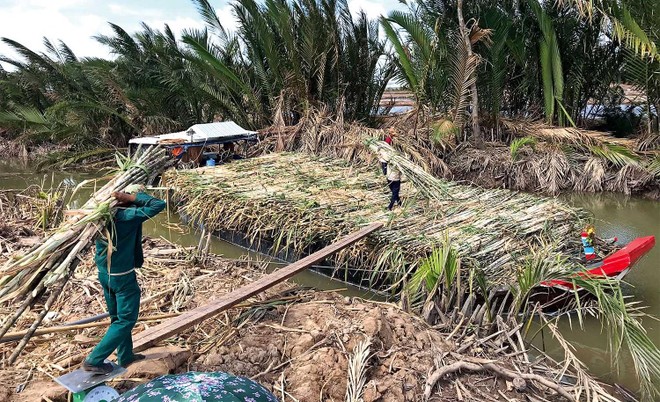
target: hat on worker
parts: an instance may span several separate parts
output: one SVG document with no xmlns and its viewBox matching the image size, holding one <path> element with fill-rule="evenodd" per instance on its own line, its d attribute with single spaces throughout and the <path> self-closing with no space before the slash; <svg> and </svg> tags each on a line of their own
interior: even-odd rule
<svg viewBox="0 0 660 402">
<path fill-rule="evenodd" d="M 131 194 L 135 194 L 139 192 L 143 192 L 145 191 L 145 187 L 144 185 L 136 184 L 131 184 L 125 188 L 124 192 Z"/>
</svg>

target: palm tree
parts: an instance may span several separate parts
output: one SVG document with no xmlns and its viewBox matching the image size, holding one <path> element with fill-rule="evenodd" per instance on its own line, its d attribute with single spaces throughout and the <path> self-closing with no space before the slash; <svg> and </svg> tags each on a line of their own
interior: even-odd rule
<svg viewBox="0 0 660 402">
<path fill-rule="evenodd" d="M 560 7 L 567 5 L 572 6 L 583 17 L 591 19 L 595 14 L 600 13 L 610 22 L 610 30 L 614 38 L 636 52 L 641 58 L 648 57 L 660 61 L 657 42 L 648 35 L 647 29 L 657 29 L 657 25 L 639 25 L 645 22 L 638 17 L 645 18 L 657 18 L 660 7 L 657 2 L 642 2 L 635 0 L 618 1 L 614 0 L 559 0 L 556 4 Z"/>
<path fill-rule="evenodd" d="M 197 8 L 220 45 L 202 41 L 191 35 L 184 36 L 184 41 L 196 52 L 199 64 L 204 67 L 213 79 L 211 83 L 214 95 L 221 103 L 239 105 L 240 110 L 250 110 L 241 117 L 250 127 L 258 127 L 271 123 L 276 110 L 288 123 L 294 123 L 311 108 L 326 107 L 344 115 L 350 120 L 367 120 L 377 109 L 378 101 L 393 70 L 388 62 L 380 63 L 380 58 L 385 55 L 385 44 L 378 36 L 378 25 L 368 20 L 363 12 L 355 20 L 351 15 L 347 3 L 342 0 L 298 0 L 291 2 L 284 0 L 268 0 L 262 5 L 253 0 L 241 0 L 235 3 L 233 9 L 240 25 L 236 36 L 229 34 L 220 22 L 214 10 L 206 0 L 196 0 Z M 230 58 L 220 49 L 235 48 Z"/>
<path fill-rule="evenodd" d="M 618 43 L 614 25 L 607 25 L 613 17 L 597 6 L 588 16 L 577 2 L 564 1 L 559 4 L 530 0 L 523 2 L 508 2 L 489 0 L 477 0 L 464 4 L 463 20 L 471 24 L 469 37 L 482 39 L 469 44 L 473 51 L 479 58 L 476 81 L 466 95 L 479 93 L 478 107 L 471 106 L 473 114 L 476 108 L 485 111 L 481 118 L 497 129 L 499 117 L 545 118 L 548 123 L 563 125 L 577 125 L 583 120 L 585 107 L 591 102 L 601 103 L 610 93 L 612 84 L 620 81 L 622 64 L 621 48 L 627 44 Z M 385 33 L 393 45 L 398 69 L 397 78 L 414 93 L 419 104 L 430 106 L 433 113 L 453 115 L 449 111 L 458 109 L 446 100 L 456 100 L 456 85 L 447 85 L 459 81 L 456 68 L 448 61 L 460 48 L 454 40 L 464 24 L 457 18 L 460 2 L 454 0 L 420 0 L 410 3 L 408 12 L 394 12 L 381 20 Z M 625 19 L 631 27 L 635 19 L 639 19 L 645 28 L 653 23 L 636 16 Z M 640 29 L 639 38 L 648 29 Z"/>
<path fill-rule="evenodd" d="M 441 116 L 451 123 L 440 131 L 460 130 L 464 124 L 469 99 L 471 104 L 472 133 L 476 143 L 480 144 L 482 140 L 478 114 L 477 68 L 481 59 L 472 49 L 478 43 L 488 41 L 491 32 L 480 28 L 475 20 L 471 19 L 468 26 L 463 17 L 461 0 L 455 6 L 443 2 L 440 13 L 430 3 L 422 2 L 411 4 L 408 12 L 393 11 L 387 18 L 381 17 L 381 23 L 388 38 L 393 45 L 396 56 L 395 62 L 399 68 L 398 80 L 406 85 L 414 94 L 418 104 L 430 106 L 431 115 Z M 441 132 L 437 135 L 444 136 L 446 132 Z"/>
</svg>

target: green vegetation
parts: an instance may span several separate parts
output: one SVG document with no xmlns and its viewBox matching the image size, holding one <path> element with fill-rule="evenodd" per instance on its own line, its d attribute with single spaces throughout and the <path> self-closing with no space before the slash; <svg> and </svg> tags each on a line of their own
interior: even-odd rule
<svg viewBox="0 0 660 402">
<path fill-rule="evenodd" d="M 337 267 L 336 276 L 373 288 L 400 293 L 430 324 L 456 328 L 471 328 L 472 333 L 485 336 L 498 320 L 528 322 L 535 315 L 555 306 L 556 300 L 536 300 L 546 292 L 538 289 L 544 281 L 567 278 L 581 269 L 580 246 L 575 235 L 587 217 L 584 210 L 572 208 L 556 200 L 501 190 L 485 190 L 436 179 L 436 184 L 409 166 L 402 168 L 412 179 L 404 185 L 404 208 L 391 213 L 384 210 L 389 197 L 381 173 L 375 169 L 349 165 L 335 158 L 317 157 L 302 153 L 273 153 L 212 168 L 192 170 L 170 170 L 164 179 L 174 190 L 173 198 L 180 202 L 181 212 L 193 222 L 203 222 L 207 230 L 246 233 L 255 248 L 261 243 L 272 244 L 272 253 L 306 254 L 331 243 L 369 222 L 386 221 L 387 225 L 364 240 L 330 257 L 329 265 Z M 577 312 L 581 324 L 586 314 L 597 316 L 607 329 L 612 356 L 617 356 L 625 349 L 631 351 L 643 391 L 650 397 L 659 391 L 652 386 L 660 372 L 658 350 L 640 324 L 641 310 L 624 297 L 618 282 L 585 277 L 573 280 L 586 290 L 564 299 L 566 307 L 559 312 Z M 372 146 L 384 146 L 384 142 L 372 142 Z M 399 163 L 399 158 L 390 158 L 390 163 Z M 423 187 L 437 191 L 417 190 Z"/>
<path fill-rule="evenodd" d="M 540 2 L 535 0 L 513 2 L 491 1 L 465 1 L 462 12 L 469 20 L 462 30 L 457 16 L 462 2 L 446 1 L 433 2 L 419 1 L 410 3 L 408 13 L 394 12 L 381 19 L 388 38 L 394 45 L 398 80 L 412 90 L 420 103 L 430 106 L 433 113 L 440 113 L 460 121 L 462 113 L 457 114 L 457 106 L 464 106 L 473 91 L 468 89 L 475 78 L 480 112 L 489 116 L 491 126 L 501 117 L 517 118 L 544 117 L 547 122 L 562 125 L 583 124 L 586 116 L 582 113 L 588 103 L 610 107 L 609 97 L 616 88 L 613 84 L 627 82 L 636 86 L 645 93 L 652 92 L 649 71 L 658 71 L 660 65 L 656 49 L 659 40 L 657 27 L 645 13 L 636 16 L 644 24 L 642 29 L 627 10 L 640 2 L 580 1 Z M 466 54 L 470 51 L 461 40 L 461 35 L 467 35 L 472 49 L 478 57 L 474 59 Z M 657 15 L 659 6 L 642 5 L 640 10 Z M 651 94 L 648 104 L 657 107 L 658 103 Z M 623 46 L 616 38 L 625 38 Z M 622 49 L 629 57 L 621 58 Z"/>
<path fill-rule="evenodd" d="M 226 32 L 207 0 L 197 0 L 196 4 L 207 25 L 207 30 L 187 30 L 178 39 L 167 25 L 162 32 L 145 25 L 143 30 L 132 35 L 112 23 L 113 35 L 96 37 L 117 57 L 114 61 L 80 58 L 63 43 L 55 44 L 45 39 L 46 53 L 37 53 L 10 39 L 3 38 L 21 57 L 0 59 L 14 67 L 13 71 L 0 71 L 0 127 L 10 128 L 13 134 L 31 142 L 53 141 L 73 144 L 77 147 L 122 146 L 133 136 L 161 133 L 219 119 L 231 119 L 248 128 L 260 128 L 271 124 L 276 114 L 289 124 L 294 123 L 311 108 L 328 108 L 350 120 L 367 120 L 376 110 L 379 99 L 392 73 L 392 66 L 387 61 L 379 65 L 379 59 L 386 54 L 386 43 L 379 38 L 379 24 L 375 21 L 369 21 L 363 13 L 353 19 L 345 2 L 332 0 L 290 2 L 274 0 L 262 4 L 249 0 L 234 3 L 234 12 L 240 22 L 238 32 Z"/>
<path fill-rule="evenodd" d="M 130 33 L 112 23 L 113 34 L 95 38 L 113 53 L 115 60 L 80 58 L 64 43 L 44 39 L 45 53 L 32 50 L 9 38 L 1 39 L 19 53 L 19 58 L 0 57 L 13 68 L 0 71 L 0 129 L 8 129 L 9 137 L 27 144 L 53 143 L 69 145 L 69 155 L 50 158 L 58 163 L 106 153 L 133 137 L 182 129 L 196 123 L 230 119 L 249 129 L 266 128 L 262 151 L 297 151 L 330 157 L 333 161 L 302 154 L 257 159 L 231 164 L 233 180 L 242 185 L 229 188 L 217 177 L 183 173 L 170 179 L 180 187 L 192 186 L 179 194 L 191 219 L 204 219 L 211 229 L 235 229 L 302 252 L 326 243 L 366 221 L 389 218 L 382 178 L 361 166 L 345 166 L 338 158 L 361 164 L 374 162 L 363 143 L 365 138 L 383 134 L 374 130 L 379 100 L 389 80 L 412 93 L 416 102 L 412 112 L 393 122 L 401 134 L 394 144 L 427 172 L 448 177 L 456 164 L 471 172 L 475 163 L 507 179 L 506 187 L 555 193 L 567 189 L 593 191 L 656 188 L 660 178 L 659 146 L 660 76 L 660 2 L 637 0 L 468 0 L 411 0 L 406 9 L 370 21 L 363 12 L 353 17 L 345 0 L 236 0 L 231 4 L 239 25 L 235 32 L 226 30 L 208 0 L 193 0 L 207 29 L 185 31 L 179 39 L 167 25 L 161 31 L 145 25 L 140 32 Z M 392 284 L 425 289 L 426 308 L 433 302 L 454 314 L 482 296 L 483 306 L 473 308 L 475 316 L 492 320 L 499 316 L 490 304 L 490 291 L 494 285 L 512 285 L 511 314 L 533 313 L 527 300 L 538 282 L 566 271 L 561 255 L 577 255 L 578 243 L 572 239 L 582 215 L 554 201 L 523 194 L 514 200 L 506 190 L 483 191 L 417 174 L 416 194 L 369 248 L 351 248 L 336 255 L 338 266 L 364 267 L 362 279 L 373 285 Z M 624 341 L 631 351 L 647 396 L 658 392 L 647 385 L 657 377 L 659 357 L 621 295 L 585 282 L 582 286 L 599 301 L 596 309 L 580 304 L 577 310 L 604 316 L 616 352 Z M 644 133 L 637 140 L 613 138 L 588 129 L 596 113 L 614 116 L 622 135 Z M 620 119 L 624 83 L 638 91 L 639 117 Z M 498 144 L 488 153 L 482 149 L 488 138 Z M 430 215 L 421 198 L 435 207 Z M 290 169 L 295 181 L 282 177 Z M 527 156 L 530 146 L 540 153 Z"/>
<path fill-rule="evenodd" d="M 630 83 L 647 98 L 641 101 L 647 132 L 659 131 L 656 111 L 660 109 L 660 57 L 658 53 L 660 5 L 656 2 L 600 0 L 529 1 L 411 1 L 406 12 L 395 11 L 377 21 L 368 19 L 363 12 L 353 17 L 345 0 L 237 0 L 232 5 L 239 29 L 228 32 L 207 0 L 192 0 L 208 27 L 203 30 L 186 30 L 179 39 L 167 25 L 160 31 L 146 25 L 134 35 L 111 23 L 113 34 L 95 38 L 117 57 L 113 60 L 80 58 L 64 43 L 44 39 L 45 52 L 39 53 L 9 38 L 1 39 L 18 53 L 18 58 L 1 57 L 12 69 L 0 71 L 0 127 L 9 129 L 12 136 L 28 143 L 50 142 L 70 144 L 77 150 L 97 147 L 124 146 L 131 137 L 180 129 L 197 123 L 229 118 L 249 128 L 261 128 L 273 124 L 295 124 L 312 109 L 325 109 L 350 121 L 371 122 L 386 84 L 391 78 L 413 92 L 419 106 L 434 120 L 448 121 L 442 127 L 471 135 L 480 144 L 484 127 L 501 131 L 500 118 L 543 118 L 549 123 L 561 125 L 586 125 L 590 112 L 584 113 L 586 105 L 614 110 L 621 100 L 617 84 Z"/>
</svg>

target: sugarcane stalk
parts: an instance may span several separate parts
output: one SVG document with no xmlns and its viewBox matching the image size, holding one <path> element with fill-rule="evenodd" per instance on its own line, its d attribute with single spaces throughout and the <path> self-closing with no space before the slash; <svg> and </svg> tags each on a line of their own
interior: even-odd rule
<svg viewBox="0 0 660 402">
<path fill-rule="evenodd" d="M 3 324 L 2 328 L 0 328 L 0 338 L 2 338 L 7 332 L 15 323 L 20 317 L 27 308 L 32 306 L 34 302 L 43 292 L 45 288 L 45 285 L 42 281 L 26 298 L 21 304 L 14 314 L 10 317 L 7 317 L 6 321 Z"/>
<path fill-rule="evenodd" d="M 66 276 L 62 279 L 60 284 L 57 289 L 51 289 L 51 293 L 43 307 L 41 312 L 35 320 L 13 352 L 10 356 L 7 362 L 8 365 L 12 365 L 16 360 L 36 330 L 50 310 L 50 308 L 60 294 L 65 285 L 78 264 L 79 260 L 76 260 L 76 262 L 72 264 L 71 268 Z"/>
</svg>

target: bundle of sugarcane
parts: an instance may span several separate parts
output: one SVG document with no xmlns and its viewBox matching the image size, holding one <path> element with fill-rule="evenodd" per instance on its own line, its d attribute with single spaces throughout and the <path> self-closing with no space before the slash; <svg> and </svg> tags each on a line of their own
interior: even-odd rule
<svg viewBox="0 0 660 402">
<path fill-rule="evenodd" d="M 146 183 L 162 172 L 166 166 L 169 158 L 159 147 L 149 147 L 145 149 L 138 149 L 132 159 L 118 156 L 119 172 L 92 196 L 83 206 L 59 226 L 57 230 L 47 236 L 24 255 L 9 260 L 0 270 L 0 302 L 14 303 L 19 305 L 15 313 L 3 320 L 0 332 L 0 338 L 12 327 L 26 310 L 31 307 L 43 296 L 49 294 L 40 312 L 27 333 L 8 360 L 10 364 L 14 362 L 20 352 L 44 318 L 66 282 L 74 271 L 80 260 L 81 254 L 87 251 L 100 232 L 104 232 L 109 235 L 106 223 L 111 219 L 117 201 L 112 197 L 112 193 L 122 191 L 129 185 Z"/>
<path fill-rule="evenodd" d="M 449 184 L 445 181 L 434 176 L 406 157 L 385 142 L 374 138 L 370 138 L 365 141 L 370 150 L 387 160 L 389 164 L 394 165 L 421 194 L 430 199 L 435 199 L 441 201 L 452 198 L 449 192 Z"/>
<path fill-rule="evenodd" d="M 394 213 L 387 212 L 389 192 L 381 172 L 374 168 L 355 166 L 339 160 L 296 153 L 280 153 L 234 162 L 222 166 L 191 171 L 169 171 L 166 175 L 168 184 L 174 189 L 174 197 L 181 202 L 182 212 L 192 220 L 204 224 L 208 230 L 233 231 L 247 234 L 255 244 L 261 239 L 273 244 L 275 250 L 288 249 L 304 254 L 319 246 L 328 244 L 364 224 L 379 220 L 387 220 L 389 224 L 363 241 L 332 256 L 330 261 L 339 267 L 357 268 L 366 273 L 363 277 L 367 286 L 397 282 L 448 237 L 467 265 L 480 267 L 492 283 L 506 285 L 515 281 L 518 262 L 538 247 L 548 247 L 552 256 L 567 257 L 578 263 L 581 250 L 579 232 L 588 215 L 585 211 L 570 207 L 558 200 L 505 190 L 489 190 L 449 182 L 443 183 L 452 198 L 437 195 L 429 200 L 409 183 L 403 183 L 404 208 Z"/>
</svg>

